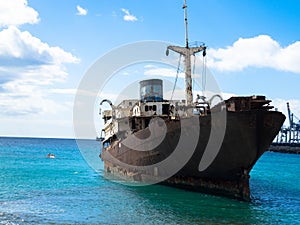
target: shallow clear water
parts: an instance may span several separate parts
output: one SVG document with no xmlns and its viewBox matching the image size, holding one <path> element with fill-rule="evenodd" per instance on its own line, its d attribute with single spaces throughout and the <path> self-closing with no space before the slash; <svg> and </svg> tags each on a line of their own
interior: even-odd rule
<svg viewBox="0 0 300 225">
<path fill-rule="evenodd" d="M 129 187 L 106 180 L 102 175 L 102 162 L 98 160 L 99 148 L 99 143 L 95 141 L 83 141 L 86 150 L 90 156 L 94 156 L 100 169 L 98 173 L 88 166 L 80 153 L 74 140 L 51 139 L 13 138 L 0 138 L 0 224 L 296 224 L 300 224 L 300 155 L 273 153 L 265 153 L 253 169 L 251 176 L 252 201 L 247 203 L 220 197 L 191 192 L 158 185 L 143 187 Z M 49 152 L 56 154 L 56 159 L 45 158 Z"/>
</svg>

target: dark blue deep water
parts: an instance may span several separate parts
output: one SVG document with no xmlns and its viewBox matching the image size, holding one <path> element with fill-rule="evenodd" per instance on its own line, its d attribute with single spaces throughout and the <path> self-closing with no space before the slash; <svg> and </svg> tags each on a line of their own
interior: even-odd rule
<svg viewBox="0 0 300 225">
<path fill-rule="evenodd" d="M 77 146 L 75 140 L 55 139 L 9 138 L 0 138 L 0 224 L 131 224 L 300 224 L 300 155 L 273 153 L 265 153 L 254 168 L 251 174 L 252 201 L 247 203 L 225 198 L 196 193 L 158 185 L 143 187 L 134 187 L 126 186 L 112 182 L 103 178 L 101 169 L 104 164 L 98 159 L 99 151 L 99 143 L 95 141 L 82 141 L 83 150 L 93 158 L 100 168 L 96 171 L 87 164 Z M 56 154 L 56 159 L 45 158 L 49 152 Z"/>
</svg>

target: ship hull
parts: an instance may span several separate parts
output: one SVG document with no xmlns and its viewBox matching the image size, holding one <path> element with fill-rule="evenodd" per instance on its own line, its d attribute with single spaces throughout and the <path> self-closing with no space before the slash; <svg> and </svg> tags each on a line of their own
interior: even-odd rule
<svg viewBox="0 0 300 225">
<path fill-rule="evenodd" d="M 138 151 L 128 147 L 121 143 L 129 137 L 114 140 L 109 147 L 104 148 L 101 153 L 101 157 L 104 162 L 105 175 L 109 176 L 113 175 L 123 179 L 148 183 L 152 183 L 156 180 L 161 184 L 207 193 L 221 195 L 248 201 L 250 200 L 249 173 L 262 154 L 267 150 L 283 124 L 285 117 L 282 113 L 278 112 L 263 110 L 251 110 L 249 111 L 227 112 L 226 125 L 225 133 L 217 154 L 208 167 L 203 170 L 199 170 L 199 164 L 202 160 L 212 133 L 212 119 L 211 115 L 203 116 L 198 116 L 199 124 L 188 122 L 182 127 L 181 121 L 164 120 L 168 130 L 163 140 L 156 148 L 150 151 Z M 179 142 L 182 131 L 188 136 L 193 134 L 196 129 L 200 130 L 198 139 L 191 157 L 173 174 L 169 177 L 157 168 L 145 169 L 150 165 L 154 165 L 162 161 L 172 155 Z M 149 138 L 149 129 L 147 128 L 133 135 L 143 139 Z M 165 175 L 166 179 L 159 179 Z M 184 148 L 180 151 L 187 151 Z"/>
</svg>

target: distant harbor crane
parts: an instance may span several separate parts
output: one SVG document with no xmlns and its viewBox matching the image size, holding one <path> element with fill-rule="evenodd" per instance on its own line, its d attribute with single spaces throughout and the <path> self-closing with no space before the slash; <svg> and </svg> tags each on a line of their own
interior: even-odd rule
<svg viewBox="0 0 300 225">
<path fill-rule="evenodd" d="M 288 127 L 284 126 L 283 125 L 280 131 L 269 148 L 269 151 L 277 152 L 286 153 L 300 154 L 300 122 L 299 118 L 292 113 L 290 107 L 289 103 L 287 103 L 288 118 L 289 125 Z"/>
<path fill-rule="evenodd" d="M 274 140 L 273 144 L 276 145 L 288 145 L 292 146 L 295 145 L 300 145 L 300 122 L 299 118 L 292 113 L 290 107 L 289 103 L 287 103 L 288 119 L 289 123 L 289 127 L 282 127 L 279 133 Z"/>
</svg>

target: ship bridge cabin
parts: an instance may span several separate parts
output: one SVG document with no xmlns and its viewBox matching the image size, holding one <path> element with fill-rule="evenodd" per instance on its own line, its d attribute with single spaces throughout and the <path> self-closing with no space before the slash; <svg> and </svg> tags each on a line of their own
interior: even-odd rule
<svg viewBox="0 0 300 225">
<path fill-rule="evenodd" d="M 140 99 L 123 100 L 118 106 L 113 106 L 109 100 L 105 100 L 111 105 L 111 110 L 106 110 L 102 112 L 102 117 L 104 121 L 104 125 L 102 135 L 105 143 L 112 139 L 120 136 L 125 137 L 129 134 L 148 127 L 150 120 L 154 117 L 158 116 L 162 118 L 171 116 L 175 117 L 175 104 L 178 105 L 178 103 L 168 101 L 163 99 L 163 85 L 162 80 L 158 79 L 151 79 L 149 80 L 144 80 L 140 82 Z"/>
<path fill-rule="evenodd" d="M 186 100 L 163 100 L 163 82 L 159 79 L 151 79 L 140 81 L 140 99 L 123 100 L 118 106 L 114 106 L 109 100 L 104 100 L 101 102 L 107 101 L 111 106 L 111 110 L 106 110 L 102 112 L 102 117 L 104 121 L 104 126 L 102 130 L 102 135 L 103 143 L 107 143 L 118 137 L 126 137 L 130 134 L 138 131 L 147 128 L 152 118 L 157 117 L 174 120 L 178 119 L 182 116 L 186 116 Z"/>
<path fill-rule="evenodd" d="M 157 116 L 162 117 L 168 117 L 171 112 L 170 106 L 170 102 L 163 99 L 163 85 L 162 80 L 158 79 L 152 79 L 140 81 L 140 100 L 135 105 L 132 109 L 132 115 L 129 120 L 130 127 L 133 132 L 148 127 L 149 123 L 152 118 Z"/>
<path fill-rule="evenodd" d="M 158 115 L 160 116 L 165 115 L 169 115 L 169 109 L 170 105 L 168 101 L 164 101 L 163 98 L 163 91 L 162 80 L 158 79 L 153 79 L 149 80 L 144 80 L 140 82 L 140 101 L 134 107 L 132 116 L 137 117 L 145 117 L 149 116 L 150 117 Z"/>
</svg>

